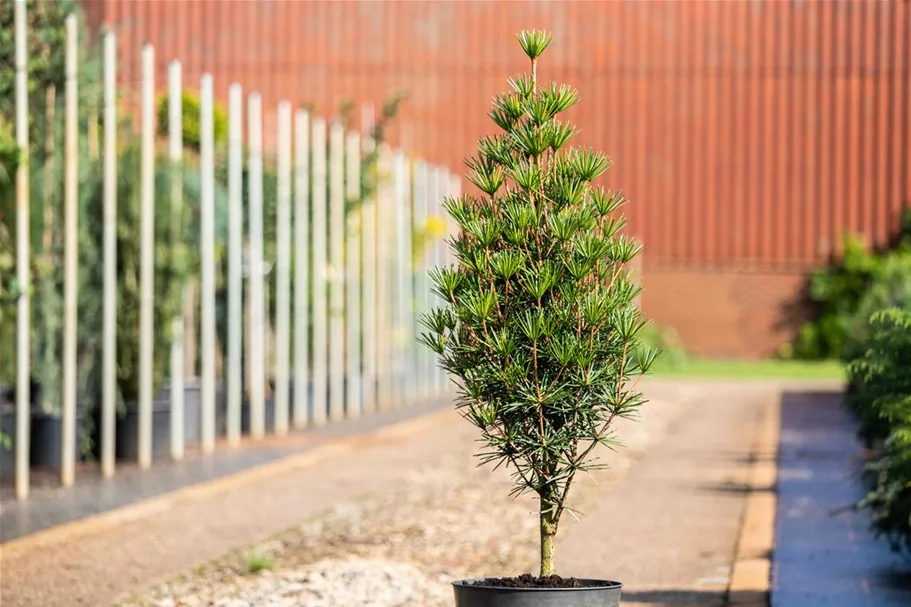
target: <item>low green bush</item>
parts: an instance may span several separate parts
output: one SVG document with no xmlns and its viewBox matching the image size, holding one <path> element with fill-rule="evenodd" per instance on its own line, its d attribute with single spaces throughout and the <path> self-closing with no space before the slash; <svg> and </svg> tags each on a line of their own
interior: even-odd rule
<svg viewBox="0 0 911 607">
<path fill-rule="evenodd" d="M 182 93 L 182 132 L 183 144 L 185 148 L 198 151 L 201 143 L 200 116 L 200 96 L 195 92 L 185 89 Z M 213 136 L 215 145 L 217 146 L 227 141 L 228 131 L 228 117 L 226 111 L 222 105 L 216 102 L 212 107 L 213 121 Z M 167 94 L 159 95 L 157 111 L 158 135 L 163 138 L 168 137 L 169 121 L 169 98 Z"/>
<path fill-rule="evenodd" d="M 198 233 L 194 220 L 199 205 L 200 193 L 195 177 L 197 170 L 192 164 L 183 165 L 176 175 L 167 161 L 159 158 L 155 165 L 155 200 L 153 336 L 153 393 L 162 389 L 169 370 L 170 321 L 181 314 L 183 286 L 197 270 L 196 252 L 193 245 Z M 118 216 L 116 240 L 117 252 L 117 379 L 118 399 L 121 405 L 135 405 L 138 400 L 139 375 L 140 245 L 140 171 L 141 155 L 139 146 L 132 142 L 122 149 L 118 157 L 118 179 L 117 188 Z M 85 334 L 95 336 L 98 341 L 93 345 L 99 353 L 84 373 L 93 383 L 91 392 L 100 396 L 101 300 L 103 292 L 103 264 L 100 258 L 84 268 L 87 294 L 92 294 L 91 305 L 94 313 L 87 315 L 80 329 Z M 103 205 L 103 178 L 98 170 L 82 185 L 86 198 L 85 217 L 101 217 Z M 171 198 L 171 182 L 177 174 L 184 181 L 183 202 L 179 219 L 173 214 Z M 103 224 L 99 221 L 89 221 L 87 238 L 93 241 L 97 250 L 101 250 Z"/>
<path fill-rule="evenodd" d="M 870 486 L 869 494 L 858 505 L 871 510 L 873 530 L 879 535 L 887 537 L 894 550 L 911 552 L 911 371 L 911 305 L 903 308 L 890 308 L 873 313 L 869 320 L 868 336 L 863 354 L 848 364 L 850 391 L 845 403 L 857 414 L 861 424 L 860 434 L 874 449 L 874 455 L 866 466 L 864 476 Z"/>
<path fill-rule="evenodd" d="M 649 323 L 640 330 L 640 342 L 646 347 L 658 352 L 657 361 L 663 370 L 682 368 L 686 364 L 688 357 L 678 333 L 672 328 L 659 326 L 655 323 Z"/>
<path fill-rule="evenodd" d="M 870 321 L 871 315 L 878 311 L 894 307 L 911 310 L 911 246 L 901 248 L 885 256 L 874 268 L 870 284 L 858 303 L 856 311 L 846 332 L 843 355 L 844 360 L 851 361 L 863 355 L 869 341 L 871 328 Z"/>
<path fill-rule="evenodd" d="M 857 331 L 862 333 L 871 312 L 882 308 L 899 295 L 888 295 L 902 279 L 895 270 L 900 267 L 908 268 L 911 262 L 911 216 L 911 211 L 904 213 L 900 228 L 887 250 L 871 251 L 859 237 L 849 236 L 844 239 L 844 254 L 839 261 L 812 274 L 807 285 L 809 302 L 815 309 L 813 319 L 801 326 L 794 342 L 785 347 L 782 353 L 786 356 L 809 360 L 832 359 L 851 360 L 857 353 L 851 341 L 857 341 Z M 876 291 L 875 295 L 866 296 L 871 289 Z"/>
<path fill-rule="evenodd" d="M 14 344 L 16 337 L 16 305 L 19 288 L 16 279 L 16 264 L 14 234 L 15 217 L 13 211 L 14 189 L 14 177 L 19 161 L 19 152 L 12 134 L 12 127 L 5 122 L 0 114 L 0 344 Z M 0 386 L 9 384 L 14 376 L 15 358 L 14 347 L 0 348 Z"/>
</svg>

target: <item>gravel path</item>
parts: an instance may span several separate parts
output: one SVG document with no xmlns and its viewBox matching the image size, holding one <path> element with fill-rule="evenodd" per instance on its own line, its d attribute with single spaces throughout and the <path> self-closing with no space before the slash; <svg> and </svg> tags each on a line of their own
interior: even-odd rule
<svg viewBox="0 0 911 607">
<path fill-rule="evenodd" d="M 534 569 L 537 553 L 536 503 L 532 498 L 508 499 L 511 482 L 505 472 L 475 467 L 472 441 L 467 441 L 438 461 L 403 471 L 401 480 L 381 492 L 336 506 L 331 511 L 263 543 L 235 553 L 190 575 L 161 585 L 148 594 L 120 603 L 125 607 L 152 607 L 210 605 L 219 607 L 292 606 L 402 607 L 406 606 L 449 607 L 453 599 L 449 582 L 456 578 L 490 575 L 513 575 Z M 612 469 L 578 483 L 572 504 L 583 511 L 593 508 L 600 490 L 623 474 L 689 405 L 694 395 L 678 394 L 666 399 L 659 389 L 639 423 L 625 423 L 626 448 L 607 456 Z M 249 564 L 259 557 L 272 563 L 272 570 L 251 574 Z"/>
<path fill-rule="evenodd" d="M 537 554 L 535 503 L 530 499 L 510 500 L 508 473 L 474 467 L 475 434 L 468 423 L 449 412 L 429 417 L 419 429 L 366 436 L 310 465 L 296 467 L 203 497 L 177 499 L 164 510 L 91 535 L 16 554 L 2 553 L 3 606 L 103 605 L 162 580 L 151 589 L 116 604 L 126 607 L 240 607 L 343 606 L 347 607 L 452 606 L 451 579 L 487 575 L 511 575 L 534 570 Z M 757 407 L 775 388 L 653 382 L 646 387 L 650 401 L 638 423 L 625 423 L 620 432 L 626 447 L 603 455 L 611 468 L 576 483 L 570 505 L 590 516 L 578 523 L 566 518 L 557 566 L 564 575 L 582 575 L 591 567 L 602 577 L 620 577 L 626 583 L 624 606 L 708 605 L 705 584 L 723 586 L 735 543 L 743 495 L 731 490 L 717 511 L 705 506 L 719 500 L 700 483 L 736 483 L 738 471 L 730 472 L 730 463 L 748 455 Z M 683 475 L 692 486 L 686 494 L 667 477 Z M 707 569 L 704 579 L 693 579 L 692 571 Z M 712 457 L 724 457 L 721 466 L 705 463 Z M 694 534 L 708 535 L 704 540 L 686 543 Z M 676 562 L 696 561 L 697 566 L 672 566 Z M 699 553 L 709 543 L 714 553 Z M 718 515 L 717 525 L 705 524 Z M 611 490 L 619 482 L 623 492 Z"/>
<path fill-rule="evenodd" d="M 566 529 L 561 548 L 566 554 L 564 564 L 580 577 L 615 577 L 624 583 L 623 607 L 652 607 L 659 605 L 678 607 L 723 607 L 730 580 L 743 514 L 753 450 L 761 413 L 778 398 L 773 389 L 718 385 L 705 392 L 699 403 L 674 423 L 665 436 L 629 473 L 599 499 L 598 504 L 583 521 Z"/>
</svg>

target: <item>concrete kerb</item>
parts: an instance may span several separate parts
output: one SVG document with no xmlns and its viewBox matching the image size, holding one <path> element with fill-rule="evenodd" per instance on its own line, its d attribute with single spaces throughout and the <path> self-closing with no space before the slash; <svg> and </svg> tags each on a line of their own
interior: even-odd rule
<svg viewBox="0 0 911 607">
<path fill-rule="evenodd" d="M 183 488 L 139 502 L 64 524 L 30 535 L 4 543 L 0 548 L 4 554 L 16 554 L 52 545 L 70 542 L 89 534 L 116 527 L 124 523 L 144 518 L 170 509 L 177 503 L 202 499 L 229 488 L 236 488 L 286 472 L 312 465 L 328 458 L 353 451 L 360 446 L 414 435 L 446 416 L 451 415 L 451 411 L 447 408 L 436 412 L 409 419 L 363 434 L 339 438 L 317 446 L 301 454 L 293 455 L 234 474 L 204 483 Z"/>
<path fill-rule="evenodd" d="M 746 498 L 729 588 L 727 606 L 732 607 L 765 607 L 769 605 L 772 553 L 774 548 L 775 520 L 777 504 L 776 484 L 777 480 L 777 459 L 780 437 L 780 424 L 781 406 L 780 397 L 776 396 L 764 406 L 757 428 L 753 452 L 753 461 L 749 476 L 749 492 Z"/>
</svg>

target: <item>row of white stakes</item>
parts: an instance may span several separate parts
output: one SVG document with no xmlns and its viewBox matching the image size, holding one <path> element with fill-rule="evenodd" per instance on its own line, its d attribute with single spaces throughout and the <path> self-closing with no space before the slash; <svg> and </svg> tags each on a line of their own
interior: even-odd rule
<svg viewBox="0 0 911 607">
<path fill-rule="evenodd" d="M 434 216 L 442 218 L 441 199 L 459 193 L 460 181 L 446 169 L 380 148 L 378 192 L 345 219 L 345 199 L 360 199 L 360 159 L 375 143 L 326 120 L 281 102 L 277 109 L 278 160 L 277 177 L 275 366 L 275 433 L 281 435 L 289 430 L 359 415 L 361 411 L 400 405 L 403 399 L 426 399 L 445 392 L 444 376 L 427 350 L 416 345 L 417 315 L 438 303 L 431 294 L 426 268 L 451 261 L 451 253 L 441 238 L 412 266 L 412 228 L 426 228 Z M 250 365 L 250 434 L 254 439 L 265 435 L 265 336 L 262 173 L 262 102 L 257 92 L 247 96 L 247 184 L 243 184 L 243 91 L 238 83 L 228 88 L 228 332 L 226 348 L 227 442 L 237 446 L 241 433 L 243 321 L 242 283 L 247 266 L 250 322 L 246 350 Z M 75 479 L 78 188 L 77 25 L 73 15 L 66 20 L 66 47 L 64 213 L 64 332 L 61 484 L 71 486 Z M 104 34 L 103 189 L 103 333 L 100 467 L 105 478 L 115 470 L 117 144 L 116 37 L 112 31 Z M 153 327 L 155 123 L 154 49 L 147 45 L 142 52 L 141 120 L 140 313 L 139 466 L 152 464 L 153 338 Z M 216 332 L 215 325 L 214 82 L 208 73 L 200 80 L 200 138 L 201 206 L 200 211 L 201 451 L 215 450 Z M 18 300 L 15 458 L 16 496 L 24 499 L 29 493 L 29 299 L 27 291 Z M 20 149 L 28 150 L 25 1 L 15 0 L 16 139 Z M 29 284 L 29 199 L 27 166 L 20 166 L 16 176 L 17 276 L 20 284 Z M 176 170 L 182 161 L 182 84 L 180 64 L 169 65 L 169 159 Z M 175 460 L 184 457 L 183 373 L 171 373 L 170 453 Z M 183 369 L 183 319 L 172 322 L 171 369 Z M 242 192 L 246 185 L 249 199 L 246 264 L 244 255 Z M 171 197 L 175 213 L 184 203 L 180 179 L 174 179 Z M 312 353 L 308 351 L 308 322 L 313 317 Z M 413 382 L 407 395 L 399 384 L 406 376 Z M 312 280 L 313 311 L 308 309 L 308 286 Z M 306 402 L 312 372 L 313 404 Z M 291 308 L 297 321 L 291 336 Z M 289 387 L 293 379 L 294 403 L 290 402 Z M 292 239 L 295 273 L 291 277 Z M 307 224 L 311 205 L 313 226 Z"/>
</svg>

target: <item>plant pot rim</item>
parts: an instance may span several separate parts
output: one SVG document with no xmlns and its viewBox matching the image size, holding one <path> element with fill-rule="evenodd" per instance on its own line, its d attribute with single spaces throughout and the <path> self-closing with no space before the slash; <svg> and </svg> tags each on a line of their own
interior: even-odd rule
<svg viewBox="0 0 911 607">
<path fill-rule="evenodd" d="M 30 409 L 30 418 L 62 419 L 63 415 L 62 409 L 48 409 L 38 405 L 32 405 Z M 90 407 L 88 404 L 84 403 L 83 404 L 77 403 L 76 410 L 76 418 L 85 417 Z"/>
<path fill-rule="evenodd" d="M 170 412 L 173 408 L 173 401 L 170 397 L 153 400 L 151 409 L 153 413 Z M 123 411 L 122 415 L 119 419 L 128 415 L 138 415 L 139 411 L 139 404 L 127 404 L 123 406 Z M 185 399 L 184 403 L 185 409 L 187 406 L 187 400 Z M 194 398 L 193 402 L 196 402 Z"/>
<path fill-rule="evenodd" d="M 504 592 L 572 592 L 601 591 L 622 589 L 622 583 L 617 581 L 600 579 L 586 578 L 574 578 L 582 584 L 599 584 L 570 588 L 537 588 L 533 587 L 525 588 L 481 585 L 475 585 L 474 582 L 482 582 L 491 578 L 471 578 L 469 579 L 456 580 L 451 583 L 455 587 L 467 587 Z"/>
</svg>

